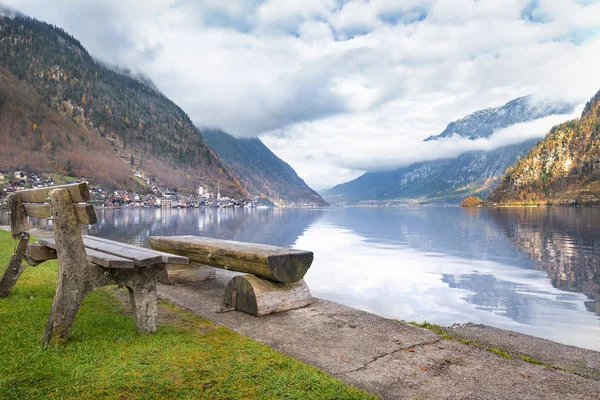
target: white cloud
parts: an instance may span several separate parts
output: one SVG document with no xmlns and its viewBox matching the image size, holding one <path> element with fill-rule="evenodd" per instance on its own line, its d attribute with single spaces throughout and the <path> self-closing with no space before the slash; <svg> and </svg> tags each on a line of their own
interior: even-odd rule
<svg viewBox="0 0 600 400">
<path fill-rule="evenodd" d="M 349 157 L 345 156 L 338 157 L 337 164 L 350 169 L 367 170 L 393 170 L 419 162 L 448 158 L 454 158 L 468 151 L 488 151 L 505 146 L 520 143 L 532 139 L 538 139 L 544 137 L 553 126 L 578 117 L 583 109 L 584 105 L 576 107 L 577 111 L 569 115 L 554 115 L 528 122 L 516 124 L 506 128 L 498 130 L 488 138 L 482 138 L 475 140 L 470 140 L 457 135 L 449 138 L 435 141 L 410 141 L 406 142 L 400 141 L 394 142 L 387 155 L 376 157 L 368 156 L 377 150 L 366 144 L 363 148 L 365 156 L 358 154 Z"/>
<path fill-rule="evenodd" d="M 447 123 L 480 109 L 499 105 L 530 92 L 573 102 L 584 102 L 600 88 L 600 76 L 596 70 L 600 62 L 600 2 L 569 0 L 509 0 L 503 1 L 451 0 L 294 1 L 138 0 L 66 0 L 51 4 L 43 0 L 4 0 L 5 4 L 32 16 L 63 27 L 81 41 L 95 58 L 145 73 L 198 124 L 221 127 L 235 135 L 260 135 L 276 154 L 291 164 L 308 183 L 320 189 L 360 175 L 364 170 L 398 164 L 389 160 L 422 159 L 437 152 L 422 148 L 421 139 L 441 132 Z"/>
</svg>

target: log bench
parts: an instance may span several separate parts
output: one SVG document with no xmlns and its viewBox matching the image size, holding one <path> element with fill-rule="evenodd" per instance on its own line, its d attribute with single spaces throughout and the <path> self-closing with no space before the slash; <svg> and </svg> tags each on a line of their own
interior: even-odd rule
<svg viewBox="0 0 600 400">
<path fill-rule="evenodd" d="M 86 183 L 20 191 L 10 194 L 7 200 L 10 213 L 10 224 L 13 237 L 19 244 L 0 281 L 0 297 L 7 297 L 27 265 L 20 262 L 24 258 L 32 266 L 51 259 L 58 259 L 59 266 L 57 287 L 42 342 L 43 346 L 66 342 L 77 312 L 84 298 L 95 289 L 106 285 L 115 284 L 127 287 L 132 305 L 136 330 L 141 333 L 154 332 L 157 327 L 157 300 L 156 283 L 159 272 L 163 270 L 166 264 L 188 264 L 188 258 L 91 236 L 82 236 L 79 224 L 91 225 L 98 221 L 92 204 L 84 204 L 92 199 Z M 54 238 L 39 239 L 37 243 L 27 244 L 29 237 L 28 217 L 53 219 Z"/>
<path fill-rule="evenodd" d="M 194 262 L 193 268 L 198 269 L 203 265 L 246 273 L 234 277 L 228 282 L 224 292 L 224 305 L 257 316 L 294 309 L 310 304 L 312 299 L 310 291 L 303 278 L 311 265 L 314 257 L 313 252 L 259 244 L 241 242 L 186 235 L 180 236 L 150 237 L 150 246 L 154 249 L 187 257 Z M 175 279 L 169 277 L 165 282 L 170 284 L 184 276 L 185 265 L 172 269 L 168 266 L 165 273 L 177 275 Z"/>
</svg>

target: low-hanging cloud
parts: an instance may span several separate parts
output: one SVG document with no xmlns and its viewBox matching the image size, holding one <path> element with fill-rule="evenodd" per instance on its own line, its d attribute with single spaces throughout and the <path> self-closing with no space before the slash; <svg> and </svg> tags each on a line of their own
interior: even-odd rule
<svg viewBox="0 0 600 400">
<path fill-rule="evenodd" d="M 353 170 L 376 171 L 393 170 L 411 165 L 416 163 L 441 159 L 454 159 L 467 152 L 476 151 L 488 151 L 534 139 L 541 139 L 555 126 L 566 121 L 574 119 L 580 115 L 584 106 L 582 103 L 572 114 L 564 115 L 552 115 L 532 121 L 516 124 L 506 128 L 497 130 L 488 138 L 481 138 L 473 140 L 455 135 L 451 137 L 432 141 L 408 141 L 404 143 L 397 143 L 395 148 L 390 148 L 387 156 L 371 157 L 368 151 L 361 153 L 356 153 L 352 156 L 338 156 L 334 162 L 338 165 Z"/>
</svg>

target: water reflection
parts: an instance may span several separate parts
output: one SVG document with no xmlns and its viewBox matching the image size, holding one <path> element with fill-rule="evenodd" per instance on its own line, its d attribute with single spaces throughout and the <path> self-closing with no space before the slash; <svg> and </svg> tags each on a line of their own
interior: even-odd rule
<svg viewBox="0 0 600 400">
<path fill-rule="evenodd" d="M 188 210 L 108 209 L 98 210 L 99 224 L 91 228 L 91 234 L 146 246 L 148 236 L 194 234 L 219 238 L 294 247 L 315 251 L 315 261 L 305 277 L 314 295 L 393 318 L 450 324 L 470 321 L 518 331 L 569 344 L 600 350 L 600 282 L 597 271 L 600 258 L 600 209 L 551 208 L 547 209 L 482 209 L 436 208 L 402 209 L 360 208 L 354 209 L 305 210 L 289 209 L 262 210 L 252 209 L 204 209 Z M 0 224 L 6 224 L 6 215 L 0 215 Z"/>
<path fill-rule="evenodd" d="M 242 208 L 160 209 L 126 208 L 119 209 L 97 208 L 98 223 L 86 229 L 85 233 L 147 247 L 149 236 L 172 235 L 198 235 L 230 240 L 269 244 L 290 247 L 310 224 L 321 216 L 324 211 L 320 209 L 272 209 Z M 33 219 L 31 225 L 40 229 L 52 229 L 52 221 Z M 9 221 L 6 212 L 0 213 L 0 225 L 8 225 Z"/>
<path fill-rule="evenodd" d="M 312 249 L 318 257 L 306 278 L 314 294 L 389 317 L 446 324 L 471 321 L 518 331 L 561 342 L 599 350 L 600 320 L 596 314 L 587 311 L 585 305 L 587 298 L 582 294 L 562 291 L 552 285 L 547 273 L 536 267 L 537 263 L 510 241 L 505 233 L 492 219 L 487 209 L 474 213 L 459 209 L 424 208 L 420 209 L 372 209 L 330 210 L 298 239 L 296 247 Z"/>
<path fill-rule="evenodd" d="M 120 209 L 108 209 L 98 210 L 99 223 L 90 229 L 90 233 L 96 235 L 116 240 L 147 246 L 148 236 L 171 235 L 196 235 L 207 236 L 222 239 L 261 243 L 283 246 L 291 246 L 309 225 L 322 214 L 323 210 L 292 209 L 288 210 L 276 209 L 271 210 L 257 209 L 231 208 L 226 209 L 207 208 L 203 209 L 136 209 L 132 210 Z"/>
<path fill-rule="evenodd" d="M 547 271 L 553 286 L 565 291 L 583 293 L 591 299 L 584 304 L 591 312 L 600 313 L 600 277 L 599 273 L 600 235 L 599 210 L 588 208 L 560 208 L 556 209 L 518 209 L 509 211 L 503 210 L 491 210 L 490 217 L 499 226 L 510 242 L 536 262 L 533 267 Z"/>
</svg>

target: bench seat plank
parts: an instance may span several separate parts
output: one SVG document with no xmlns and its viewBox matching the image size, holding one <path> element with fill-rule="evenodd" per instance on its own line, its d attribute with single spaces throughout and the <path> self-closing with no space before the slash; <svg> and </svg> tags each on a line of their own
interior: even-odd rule
<svg viewBox="0 0 600 400">
<path fill-rule="evenodd" d="M 86 253 L 89 261 L 95 264 L 100 265 L 107 268 L 128 268 L 126 269 L 134 268 L 134 261 L 114 255 L 105 253 L 88 248 L 86 248 Z M 52 249 L 56 250 L 56 243 L 54 238 L 40 238 L 37 243 L 43 245 Z"/>
<path fill-rule="evenodd" d="M 121 257 L 132 260 L 136 266 L 148 266 L 162 262 L 162 256 L 154 254 L 142 248 L 129 248 L 125 247 L 120 243 L 115 241 L 107 242 L 101 242 L 87 237 L 83 237 L 83 242 L 85 247 L 91 249 Z"/>
<path fill-rule="evenodd" d="M 121 247 L 128 249 L 138 250 L 142 250 L 147 253 L 156 255 L 161 257 L 163 262 L 167 264 L 188 264 L 190 258 L 179 255 L 163 252 L 151 249 L 143 248 L 133 245 L 125 243 L 118 242 L 108 239 L 88 235 L 84 235 L 82 238 L 98 242 L 113 244 L 117 244 Z"/>
</svg>

